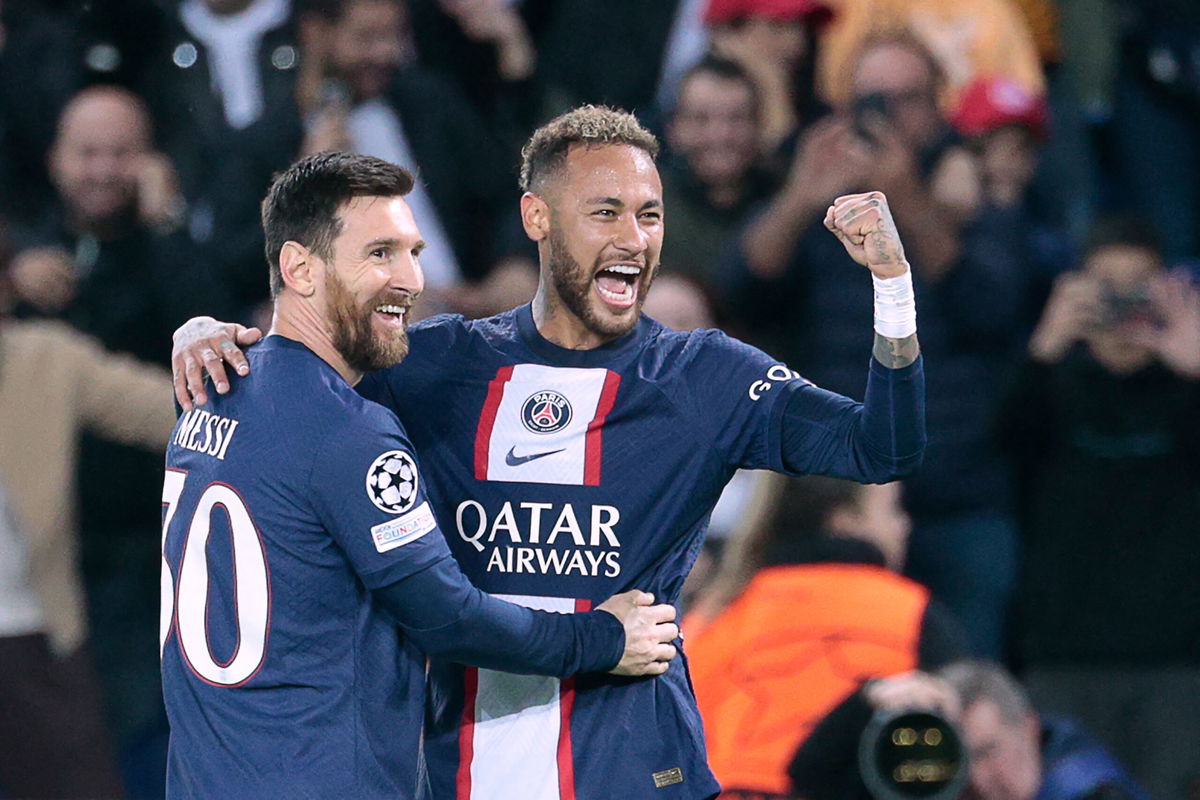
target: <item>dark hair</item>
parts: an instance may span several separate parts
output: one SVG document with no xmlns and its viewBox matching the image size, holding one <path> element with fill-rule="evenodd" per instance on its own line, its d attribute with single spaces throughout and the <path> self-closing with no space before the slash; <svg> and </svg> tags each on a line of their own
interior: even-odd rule
<svg viewBox="0 0 1200 800">
<path fill-rule="evenodd" d="M 1094 224 L 1085 240 L 1083 252 L 1084 262 L 1088 260 L 1097 252 L 1108 247 L 1123 246 L 1141 249 L 1152 253 L 1161 260 L 1163 256 L 1163 246 L 1160 234 L 1154 224 L 1148 219 L 1134 215 L 1121 215 L 1100 219 Z"/>
<path fill-rule="evenodd" d="M 633 114 L 604 106 L 584 105 L 557 117 L 536 130 L 521 151 L 520 185 L 523 191 L 537 191 L 544 183 L 546 177 L 562 166 L 572 146 L 578 144 L 593 147 L 608 145 L 626 145 L 639 148 L 655 159 L 659 152 L 659 144 L 655 136 L 640 124 Z"/>
<path fill-rule="evenodd" d="M 751 95 L 754 117 L 761 118 L 761 99 L 758 85 L 742 65 L 735 61 L 709 53 L 685 72 L 679 80 L 674 112 L 679 110 L 679 99 L 682 95 L 684 86 L 697 75 L 710 74 L 722 79 L 742 83 Z"/>
<path fill-rule="evenodd" d="M 371 156 L 328 151 L 301 159 L 276 176 L 262 204 L 262 219 L 272 296 L 277 297 L 283 286 L 279 265 L 280 253 L 285 242 L 294 240 L 325 260 L 331 260 L 333 242 L 341 232 L 342 224 L 338 214 L 343 206 L 358 197 L 394 197 L 406 195 L 413 187 L 414 177 L 404 168 Z"/>
</svg>

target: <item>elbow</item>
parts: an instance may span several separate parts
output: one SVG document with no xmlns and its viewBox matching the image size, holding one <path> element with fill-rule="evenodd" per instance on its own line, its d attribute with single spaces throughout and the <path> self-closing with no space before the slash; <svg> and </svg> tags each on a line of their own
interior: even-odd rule
<svg viewBox="0 0 1200 800">
<path fill-rule="evenodd" d="M 923 437 L 915 451 L 905 455 L 870 453 L 865 453 L 860 467 L 864 483 L 883 484 L 909 477 L 919 469 L 923 461 L 925 453 L 925 442 Z"/>
</svg>

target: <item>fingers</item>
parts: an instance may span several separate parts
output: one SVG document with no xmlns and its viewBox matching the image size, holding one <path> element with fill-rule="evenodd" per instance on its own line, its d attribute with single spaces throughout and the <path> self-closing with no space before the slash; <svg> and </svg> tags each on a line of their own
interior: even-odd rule
<svg viewBox="0 0 1200 800">
<path fill-rule="evenodd" d="M 234 339 L 236 344 L 244 347 L 255 343 L 262 339 L 264 333 L 257 327 L 252 327 L 248 328 L 237 324 Z"/>
<path fill-rule="evenodd" d="M 674 606 L 667 604 L 662 604 L 655 606 L 649 607 L 643 612 L 650 621 L 656 624 L 666 623 L 674 621 L 677 616 L 677 611 Z"/>
<path fill-rule="evenodd" d="M 674 641 L 679 638 L 680 632 L 679 626 L 672 622 L 659 623 L 654 627 L 659 643 L 669 643 Z"/>
<path fill-rule="evenodd" d="M 638 591 L 634 591 L 629 594 L 633 595 L 632 601 L 635 606 L 649 606 L 653 604 L 654 600 L 654 595 L 650 593 Z"/>
<path fill-rule="evenodd" d="M 183 411 L 188 412 L 194 409 L 191 398 L 187 388 L 187 384 L 182 357 L 174 357 L 172 360 L 172 376 L 175 396 L 176 400 Z"/>
<path fill-rule="evenodd" d="M 184 371 L 187 390 L 196 405 L 204 405 L 207 401 L 207 396 L 204 388 L 202 371 L 200 362 L 190 352 L 183 355 Z"/>
</svg>

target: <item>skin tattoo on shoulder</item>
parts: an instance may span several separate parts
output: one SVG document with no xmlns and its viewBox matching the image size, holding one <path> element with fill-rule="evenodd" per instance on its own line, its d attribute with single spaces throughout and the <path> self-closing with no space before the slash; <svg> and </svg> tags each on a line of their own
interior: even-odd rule
<svg viewBox="0 0 1200 800">
<path fill-rule="evenodd" d="M 919 344 L 916 333 L 903 338 L 889 338 L 876 333 L 874 340 L 873 357 L 886 367 L 893 369 L 899 369 L 910 365 L 914 363 L 920 352 Z"/>
</svg>

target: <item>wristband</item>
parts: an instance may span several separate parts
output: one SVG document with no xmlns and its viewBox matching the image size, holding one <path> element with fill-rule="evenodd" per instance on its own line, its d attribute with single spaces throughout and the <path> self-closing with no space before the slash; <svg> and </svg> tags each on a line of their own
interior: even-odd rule
<svg viewBox="0 0 1200 800">
<path fill-rule="evenodd" d="M 915 299 L 910 269 L 901 275 L 893 278 L 880 278 L 872 275 L 874 290 L 874 329 L 878 334 L 887 338 L 898 339 L 909 337 L 917 333 Z"/>
</svg>

